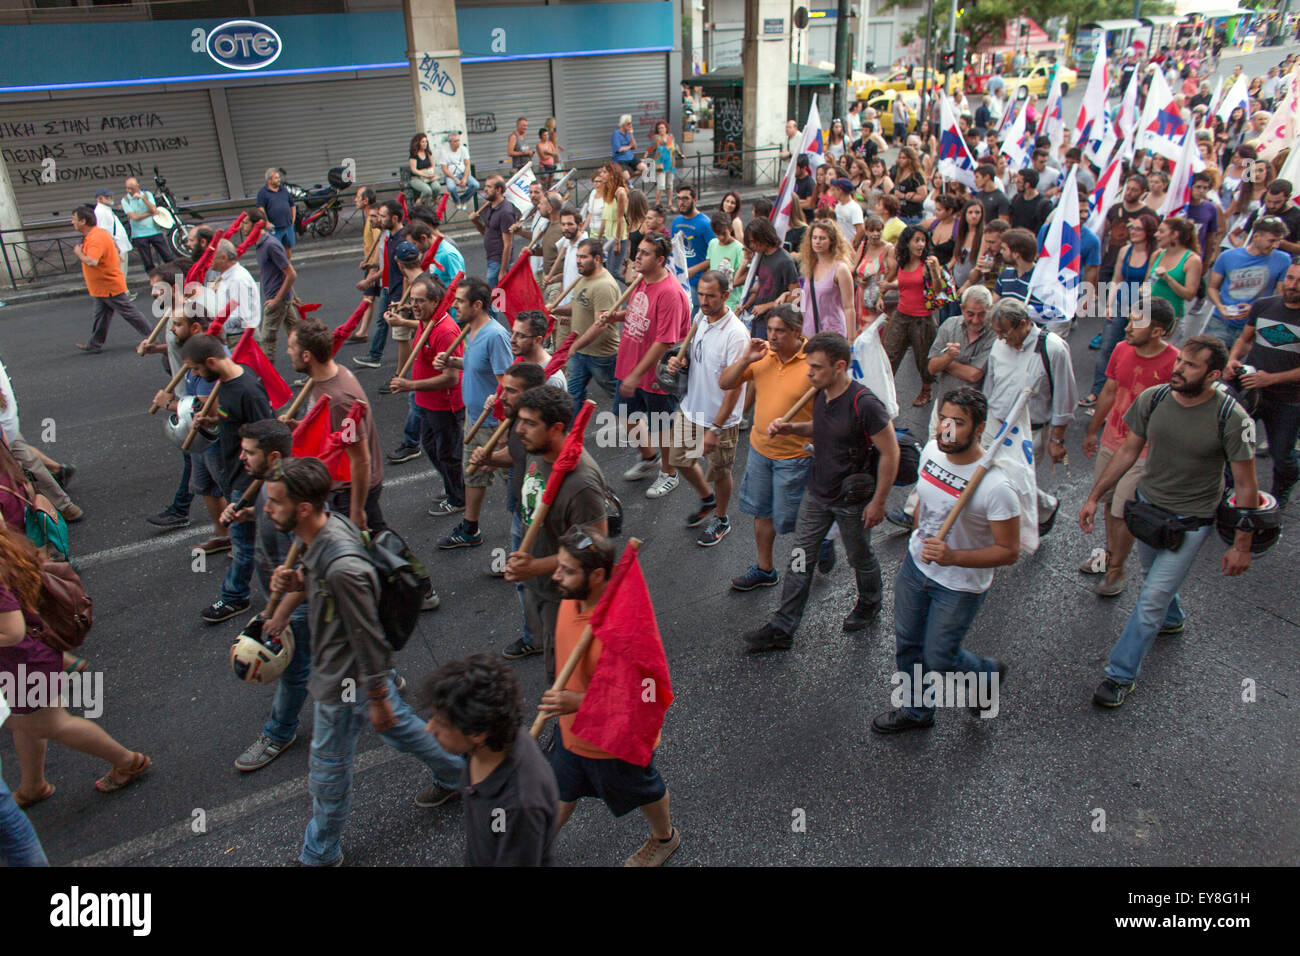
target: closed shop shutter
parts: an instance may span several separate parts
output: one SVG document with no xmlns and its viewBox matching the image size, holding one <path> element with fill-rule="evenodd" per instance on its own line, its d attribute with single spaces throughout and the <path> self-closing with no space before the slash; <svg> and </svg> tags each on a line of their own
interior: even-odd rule
<svg viewBox="0 0 1300 956">
<path fill-rule="evenodd" d="M 240 171 L 247 196 L 254 196 L 265 183 L 265 170 L 274 167 L 285 168 L 289 181 L 310 188 L 314 183 L 327 184 L 327 171 L 351 158 L 356 163 L 356 181 L 360 184 L 393 182 L 397 170 L 407 161 L 410 138 L 414 135 L 414 106 L 410 77 L 404 75 L 227 89 L 227 100 L 235 135 Z"/>
<path fill-rule="evenodd" d="M 643 152 L 651 142 L 654 122 L 667 117 L 667 58 L 662 52 L 572 59 L 565 66 L 563 88 L 560 93 L 567 114 L 559 130 L 559 139 L 566 152 L 562 155 L 567 163 L 588 166 L 597 161 L 610 159 L 611 136 L 622 113 L 631 114 L 639 151 Z"/>
<path fill-rule="evenodd" d="M 472 159 L 481 182 L 486 171 L 510 166 L 506 153 L 507 139 L 519 116 L 526 117 L 529 124 L 527 147 L 535 148 L 539 131 L 548 117 L 554 115 L 550 63 L 548 59 L 463 63 L 462 74 L 466 104 L 468 137 Z"/>
<path fill-rule="evenodd" d="M 156 166 L 180 201 L 225 198 L 227 193 L 209 95 L 204 89 L 191 91 L 5 103 L 0 111 L 0 147 L 24 222 L 69 218 L 77 205 L 93 203 L 95 191 L 102 187 L 113 189 L 116 202 L 124 195 L 123 181 L 131 175 L 139 179 L 142 189 L 153 190 L 153 170 Z M 42 182 L 42 173 L 49 170 L 54 182 Z M 42 167 L 42 159 L 54 159 L 53 167 Z"/>
</svg>

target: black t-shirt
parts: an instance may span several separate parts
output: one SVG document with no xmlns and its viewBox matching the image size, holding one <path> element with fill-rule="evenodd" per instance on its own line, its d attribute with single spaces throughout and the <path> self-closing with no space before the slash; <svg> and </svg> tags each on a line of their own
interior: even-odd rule
<svg viewBox="0 0 1300 956">
<path fill-rule="evenodd" d="M 788 290 L 790 285 L 799 281 L 799 272 L 791 256 L 781 248 L 776 251 L 756 257 L 754 264 L 756 272 L 750 293 L 751 300 L 750 307 L 769 303 Z"/>
<path fill-rule="evenodd" d="M 789 227 L 787 231 L 784 243 L 784 248 L 791 253 L 797 252 L 802 244 L 803 239 L 808 227 L 806 226 Z"/>
<path fill-rule="evenodd" d="M 802 178 L 796 176 L 794 184 L 794 193 L 801 199 L 806 199 L 811 197 L 815 183 L 813 175 L 810 175 Z"/>
<path fill-rule="evenodd" d="M 900 209 L 899 216 L 905 219 L 922 217 L 924 210 L 923 203 L 903 198 L 904 194 L 913 193 L 924 188 L 925 182 L 922 176 L 918 174 L 913 174 L 900 181 L 896 179 L 896 167 L 890 178 L 895 180 L 895 194 L 900 201 Z"/>
<path fill-rule="evenodd" d="M 237 496 L 251 481 L 239 460 L 241 445 L 239 430 L 244 424 L 270 418 L 274 415 L 264 387 L 257 374 L 250 367 L 242 365 L 243 374 L 221 384 L 217 400 L 219 423 L 219 473 L 216 477 L 226 498 L 233 502 Z"/>
<path fill-rule="evenodd" d="M 1288 201 L 1282 212 L 1276 214 L 1270 213 L 1260 207 L 1251 213 L 1244 225 L 1244 230 L 1247 235 L 1253 228 L 1257 220 L 1265 216 L 1274 216 L 1283 220 L 1288 228 L 1288 233 L 1285 239 L 1289 242 L 1300 242 L 1300 209 Z"/>
<path fill-rule="evenodd" d="M 972 194 L 983 204 L 986 222 L 1004 215 L 1009 215 L 1010 209 L 1009 200 L 1004 192 L 995 188 L 985 191 L 976 191 Z"/>
<path fill-rule="evenodd" d="M 481 220 L 484 224 L 483 243 L 488 262 L 501 261 L 504 247 L 503 233 L 517 221 L 515 206 L 507 199 L 503 199 L 497 207 L 493 208 L 490 204 L 481 209 Z"/>
<path fill-rule="evenodd" d="M 882 403 L 869 389 L 857 382 L 852 382 L 842 394 L 828 403 L 823 389 L 813 399 L 813 462 L 806 490 L 825 502 L 839 497 L 844 478 L 862 471 L 872 442 L 870 436 L 890 425 L 891 421 Z"/>
<path fill-rule="evenodd" d="M 1118 202 L 1107 212 L 1105 233 L 1103 239 L 1105 247 L 1099 277 L 1099 281 L 1112 281 L 1120 249 L 1129 242 L 1128 223 L 1144 213 L 1148 213 L 1154 218 L 1159 218 L 1151 208 L 1145 205 L 1134 211 L 1127 210 L 1122 202 Z"/>
<path fill-rule="evenodd" d="M 1017 194 L 1009 203 L 1011 226 L 1027 229 L 1036 235 L 1043 224 L 1051 213 L 1051 201 L 1044 196 L 1040 194 L 1027 201 L 1022 194 Z"/>
<path fill-rule="evenodd" d="M 1293 371 L 1300 366 L 1300 309 L 1288 308 L 1282 295 L 1258 299 L 1252 304 L 1247 323 L 1255 328 L 1255 339 L 1244 362 L 1264 372 L 1276 373 Z M 1286 383 L 1269 386 L 1261 391 L 1273 401 L 1291 404 L 1300 403 L 1300 383 Z"/>
</svg>

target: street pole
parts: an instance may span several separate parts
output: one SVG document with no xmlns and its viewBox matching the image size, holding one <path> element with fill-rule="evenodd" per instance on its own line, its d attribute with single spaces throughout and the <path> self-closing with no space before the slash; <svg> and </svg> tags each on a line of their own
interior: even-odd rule
<svg viewBox="0 0 1300 956">
<path fill-rule="evenodd" d="M 851 4 L 850 0 L 837 0 L 837 19 L 835 41 L 835 67 L 837 80 L 834 117 L 843 119 L 847 113 L 848 85 L 850 61 L 849 56 L 848 35 Z"/>
<path fill-rule="evenodd" d="M 927 98 L 930 74 L 932 28 L 933 24 L 933 0 L 928 0 L 927 7 L 926 30 L 924 47 L 923 80 L 920 102 L 920 113 L 918 117 L 918 131 L 922 136 L 922 142 L 925 143 L 925 125 L 928 121 Z"/>
<path fill-rule="evenodd" d="M 948 49 L 951 50 L 955 48 L 956 29 L 957 17 L 957 6 L 958 0 L 949 0 L 950 4 L 950 17 L 949 26 Z M 1140 4 L 1141 0 L 1137 0 Z"/>
</svg>

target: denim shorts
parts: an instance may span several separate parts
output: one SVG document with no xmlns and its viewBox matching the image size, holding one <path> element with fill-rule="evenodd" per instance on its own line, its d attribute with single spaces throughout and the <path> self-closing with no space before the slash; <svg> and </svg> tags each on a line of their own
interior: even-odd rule
<svg viewBox="0 0 1300 956">
<path fill-rule="evenodd" d="M 550 761 L 558 786 L 560 802 L 574 802 L 583 797 L 597 797 L 605 803 L 615 817 L 620 817 L 636 809 L 660 800 L 667 792 L 665 784 L 655 765 L 653 756 L 646 768 L 616 758 L 596 759 L 575 754 L 564 747 L 562 733 L 556 728 L 555 747 Z"/>
<path fill-rule="evenodd" d="M 190 489 L 193 494 L 212 497 L 221 497 L 223 493 L 216 476 L 219 470 L 219 446 L 213 446 L 200 454 L 191 454 L 191 474 Z"/>
<path fill-rule="evenodd" d="M 639 413 L 647 417 L 658 414 L 672 417 L 678 408 L 678 400 L 675 396 L 651 392 L 637 387 L 632 398 L 625 398 L 617 391 L 622 382 L 615 380 L 615 387 L 617 398 L 616 411 L 619 416 L 628 419 L 634 414 Z"/>
<path fill-rule="evenodd" d="M 778 535 L 794 532 L 800 504 L 808 478 L 812 461 L 811 457 L 780 460 L 767 458 L 751 446 L 739 491 L 739 508 L 742 513 L 758 518 L 772 518 Z"/>
<path fill-rule="evenodd" d="M 296 232 L 295 227 L 292 223 L 286 226 L 273 228 L 273 234 L 287 250 L 293 248 L 296 242 Z"/>
</svg>

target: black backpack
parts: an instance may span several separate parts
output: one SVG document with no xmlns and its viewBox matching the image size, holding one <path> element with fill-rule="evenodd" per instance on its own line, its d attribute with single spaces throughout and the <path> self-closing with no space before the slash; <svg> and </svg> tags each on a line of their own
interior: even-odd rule
<svg viewBox="0 0 1300 956">
<path fill-rule="evenodd" d="M 895 425 L 894 428 L 900 451 L 897 475 L 893 486 L 904 487 L 917 483 L 919 475 L 919 469 L 922 447 L 912 435 L 908 428 Z M 874 442 L 869 442 L 870 446 L 866 454 L 865 470 L 869 472 L 873 479 L 877 472 L 880 454 Z M 864 392 L 870 393 L 870 389 L 864 387 L 855 397 L 854 407 L 855 417 L 859 431 L 859 440 L 865 440 L 867 424 L 860 412 L 858 400 Z"/>
<path fill-rule="evenodd" d="M 334 511 L 333 516 L 344 522 L 360 538 L 359 542 L 334 542 L 325 549 L 321 559 L 321 584 L 324 589 L 324 576 L 335 561 L 348 556 L 363 558 L 373 569 L 379 584 L 376 602 L 379 619 L 386 641 L 395 652 L 405 646 L 417 625 L 425 595 L 431 590 L 428 569 L 410 549 L 402 537 L 388 528 L 376 533 L 362 532 L 350 520 Z"/>
</svg>

